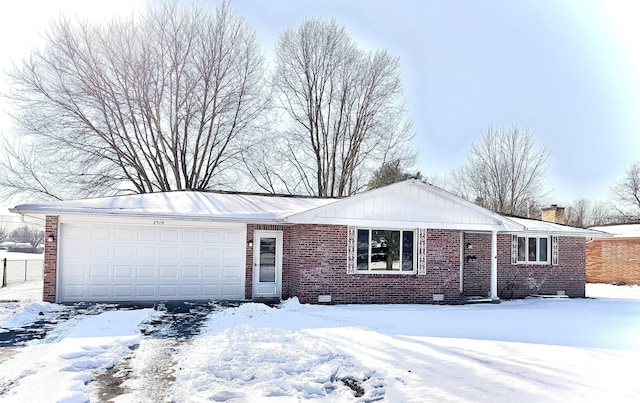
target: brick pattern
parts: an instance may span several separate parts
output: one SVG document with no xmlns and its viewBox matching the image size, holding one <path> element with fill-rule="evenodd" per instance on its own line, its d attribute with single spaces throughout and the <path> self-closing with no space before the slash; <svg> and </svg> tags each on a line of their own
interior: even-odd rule
<svg viewBox="0 0 640 403">
<path fill-rule="evenodd" d="M 613 238 L 609 239 L 596 239 L 586 244 L 586 281 L 592 283 L 619 283 L 640 285 L 640 238 Z"/>
<path fill-rule="evenodd" d="M 245 289 L 245 299 L 252 299 L 253 283 L 253 258 L 254 248 L 258 246 L 253 244 L 253 247 L 249 247 L 249 242 L 254 242 L 254 231 L 258 230 L 271 231 L 284 231 L 284 227 L 280 225 L 256 224 L 248 224 L 247 229 L 245 246 L 246 250 L 246 266 Z M 285 255 L 287 244 L 287 240 L 283 238 L 283 260 L 286 260 Z M 283 288 L 284 286 L 284 281 L 288 280 L 285 275 L 283 266 Z"/>
<path fill-rule="evenodd" d="M 44 257 L 44 272 L 43 276 L 44 280 L 43 289 L 43 301 L 52 303 L 56 303 L 56 290 L 57 268 L 58 239 L 59 235 L 58 226 L 58 216 L 46 216 L 45 227 L 45 240 L 51 235 L 54 235 L 54 242 L 49 242 L 45 241 Z"/>
<path fill-rule="evenodd" d="M 443 294 L 445 299 L 441 303 L 456 304 L 460 302 L 459 294 L 459 231 L 435 230 L 427 230 L 427 275 L 407 274 L 347 274 L 347 226 L 305 224 L 282 227 L 283 233 L 283 274 L 282 295 L 284 299 L 296 296 L 304 303 L 316 303 L 319 295 L 331 294 L 332 302 L 341 304 L 362 303 L 434 303 L 432 294 Z M 253 261 L 248 250 L 247 259 L 247 298 L 251 298 L 251 278 Z M 262 228 L 254 225 L 247 225 L 248 239 L 252 239 L 254 230 Z"/>
<path fill-rule="evenodd" d="M 558 237 L 558 265 L 511 264 L 511 236 L 507 234 L 498 234 L 498 296 L 503 299 L 522 298 L 535 294 L 548 295 L 555 295 L 560 291 L 571 297 L 585 297 L 585 239 L 581 237 Z"/>
</svg>

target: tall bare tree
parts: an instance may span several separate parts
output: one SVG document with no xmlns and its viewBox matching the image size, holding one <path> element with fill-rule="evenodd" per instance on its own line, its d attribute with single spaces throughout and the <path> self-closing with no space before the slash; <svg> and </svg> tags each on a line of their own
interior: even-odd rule
<svg viewBox="0 0 640 403">
<path fill-rule="evenodd" d="M 617 208 L 622 215 L 628 218 L 640 218 L 640 162 L 636 162 L 629 167 L 625 172 L 623 178 L 612 186 L 611 190 L 613 197 L 618 203 Z"/>
<path fill-rule="evenodd" d="M 138 193 L 179 189 L 206 189 L 225 181 L 225 170 L 239 162 L 241 153 L 250 143 L 253 126 L 264 107 L 263 78 L 263 59 L 256 36 L 243 19 L 233 13 L 225 1 L 213 11 L 202 6 L 182 6 L 175 1 L 149 7 L 146 13 L 101 24 L 70 20 L 63 17 L 52 23 L 45 37 L 46 45 L 43 50 L 36 51 L 10 74 L 13 88 L 10 98 L 18 110 L 16 122 L 22 137 L 19 144 L 12 144 L 0 170 L 0 183 L 6 195 L 24 192 L 54 198 L 133 192 Z"/>
<path fill-rule="evenodd" d="M 310 194 L 322 196 L 346 196 L 364 189 L 372 172 L 384 162 L 396 160 L 408 163 L 415 158 L 415 152 L 408 147 L 413 134 L 412 125 L 405 117 L 399 59 L 382 50 L 368 52 L 358 48 L 343 26 L 333 20 L 309 19 L 296 28 L 287 29 L 281 35 L 275 47 L 276 67 L 274 78 L 274 96 L 282 108 L 284 123 L 278 128 L 283 134 L 277 141 L 278 164 L 274 169 L 263 164 L 261 170 L 257 169 L 261 186 L 266 189 L 272 186 L 292 186 Z M 268 185 L 269 180 L 277 182 Z"/>
<path fill-rule="evenodd" d="M 565 219 L 567 224 L 572 226 L 585 228 L 593 226 L 605 225 L 619 220 L 613 215 L 608 205 L 597 201 L 591 201 L 582 197 L 570 204 L 566 210 L 566 215 Z"/>
<path fill-rule="evenodd" d="M 489 127 L 482 135 L 479 141 L 472 143 L 468 152 L 466 164 L 456 169 L 453 173 L 457 193 L 478 204 L 493 211 L 506 214 L 529 216 L 533 206 L 540 205 L 539 200 L 543 195 L 543 185 L 547 159 L 550 151 L 545 147 L 536 147 L 534 136 L 528 128 L 514 125 L 509 127 Z"/>
</svg>

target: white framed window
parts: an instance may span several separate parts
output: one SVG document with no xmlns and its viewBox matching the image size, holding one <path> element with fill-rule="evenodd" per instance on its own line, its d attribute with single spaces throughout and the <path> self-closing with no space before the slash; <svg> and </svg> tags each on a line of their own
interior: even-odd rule
<svg viewBox="0 0 640 403">
<path fill-rule="evenodd" d="M 525 263 L 548 264 L 550 263 L 550 246 L 551 244 L 550 237 L 546 236 L 514 236 L 514 241 L 517 241 L 516 256 L 517 258 L 515 259 L 517 263 Z"/>
<path fill-rule="evenodd" d="M 415 273 L 416 269 L 416 239 L 414 230 L 367 229 L 357 228 L 356 251 L 356 272 L 361 273 L 381 272 L 394 273 Z"/>
</svg>

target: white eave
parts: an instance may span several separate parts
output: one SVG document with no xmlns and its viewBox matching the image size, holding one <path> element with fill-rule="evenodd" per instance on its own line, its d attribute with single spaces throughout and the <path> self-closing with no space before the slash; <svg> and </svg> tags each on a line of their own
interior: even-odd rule
<svg viewBox="0 0 640 403">
<path fill-rule="evenodd" d="M 186 191 L 143 194 L 79 200 L 62 201 L 20 205 L 10 210 L 16 213 L 39 216 L 52 215 L 91 215 L 170 218 L 186 220 L 206 220 L 259 223 L 283 223 L 286 216 L 337 201 L 332 199 L 229 193 Z"/>
<path fill-rule="evenodd" d="M 530 233 L 544 235 L 571 236 L 590 238 L 599 238 L 608 237 L 611 235 L 604 232 L 581 228 L 549 222 L 531 219 L 516 217 L 505 217 L 505 219 L 512 221 L 524 227 L 524 231 Z M 522 231 L 512 230 L 507 232 L 520 232 Z"/>
</svg>

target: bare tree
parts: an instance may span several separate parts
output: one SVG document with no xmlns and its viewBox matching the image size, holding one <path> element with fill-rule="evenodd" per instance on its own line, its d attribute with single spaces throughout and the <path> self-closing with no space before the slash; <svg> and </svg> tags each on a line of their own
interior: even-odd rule
<svg viewBox="0 0 640 403">
<path fill-rule="evenodd" d="M 28 243 L 34 248 L 35 248 L 44 241 L 44 231 L 41 229 L 31 227 L 27 225 L 22 226 L 17 228 L 12 231 L 9 236 L 10 240 L 17 243 Z"/>
<path fill-rule="evenodd" d="M 626 170 L 623 178 L 612 186 L 611 191 L 614 199 L 620 204 L 615 207 L 621 214 L 628 219 L 633 217 L 637 218 L 640 217 L 640 161 L 633 164 Z"/>
<path fill-rule="evenodd" d="M 6 226 L 0 226 L 0 241 L 4 241 L 8 239 L 9 233 Z"/>
<path fill-rule="evenodd" d="M 567 224 L 572 226 L 585 228 L 593 226 L 603 225 L 617 221 L 611 213 L 610 209 L 607 204 L 582 198 L 577 200 L 576 200 L 567 207 L 565 219 Z"/>
<path fill-rule="evenodd" d="M 527 128 L 514 125 L 500 128 L 491 127 L 486 130 L 478 142 L 472 143 L 467 155 L 467 162 L 452 173 L 456 188 L 456 193 L 482 206 L 498 213 L 529 216 L 534 206 L 540 205 L 539 200 L 543 195 L 543 183 L 549 150 L 545 147 L 537 148 L 532 132 Z"/>
<path fill-rule="evenodd" d="M 224 3 L 213 12 L 201 6 L 185 6 L 172 2 L 150 7 L 145 14 L 101 24 L 70 20 L 62 17 L 51 25 L 45 37 L 46 47 L 41 51 L 36 51 L 10 74 L 13 88 L 10 98 L 17 107 L 17 125 L 23 135 L 21 143 L 13 146 L 3 163 L 5 169 L 0 178 L 5 195 L 23 192 L 56 198 L 129 192 L 141 193 L 179 189 L 205 189 L 225 182 L 225 170 L 239 163 L 241 153 L 251 142 L 250 133 L 264 107 L 263 78 L 263 59 L 255 33 Z"/>
<path fill-rule="evenodd" d="M 403 164 L 411 164 L 416 154 L 408 147 L 413 134 L 411 123 L 405 119 L 406 112 L 402 99 L 402 88 L 399 59 L 382 50 L 367 52 L 358 48 L 343 26 L 333 20 L 309 19 L 296 28 L 288 29 L 282 33 L 275 48 L 276 68 L 274 79 L 274 96 L 284 112 L 284 123 L 278 129 L 283 135 L 276 141 L 279 164 L 274 169 L 264 165 L 260 180 L 275 180 L 279 187 L 286 185 L 314 195 L 323 196 L 346 196 L 364 189 L 373 171 L 387 161 L 401 160 Z M 285 173 L 286 177 L 277 177 L 274 172 Z"/>
</svg>

